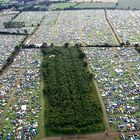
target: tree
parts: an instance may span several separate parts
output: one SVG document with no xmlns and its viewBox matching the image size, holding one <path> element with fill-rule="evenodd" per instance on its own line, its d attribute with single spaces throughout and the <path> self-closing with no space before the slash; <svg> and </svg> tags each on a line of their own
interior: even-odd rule
<svg viewBox="0 0 140 140">
<path fill-rule="evenodd" d="M 41 46 L 41 48 L 46 48 L 48 46 L 47 43 L 43 43 Z"/>
<path fill-rule="evenodd" d="M 87 67 L 88 63 L 86 61 L 82 62 L 84 63 L 84 67 Z"/>
<path fill-rule="evenodd" d="M 64 46 L 66 48 L 70 47 L 69 46 L 69 43 L 65 43 Z"/>
<path fill-rule="evenodd" d="M 17 30 L 17 34 L 19 34 L 19 30 Z"/>
<path fill-rule="evenodd" d="M 119 45 L 122 47 L 126 44 L 123 42 Z"/>
<path fill-rule="evenodd" d="M 81 46 L 79 44 L 75 44 L 75 47 L 78 48 Z"/>
<path fill-rule="evenodd" d="M 118 1 L 116 4 L 116 8 L 118 5 Z"/>
<path fill-rule="evenodd" d="M 135 44 L 134 46 L 136 51 L 137 50 L 139 52 L 140 52 L 140 48 L 139 44 Z"/>
<path fill-rule="evenodd" d="M 84 59 L 85 57 L 86 56 L 84 52 L 80 52 L 79 55 L 80 59 Z"/>
<path fill-rule="evenodd" d="M 24 33 L 27 34 L 28 34 L 28 32 L 25 28 Z"/>
<path fill-rule="evenodd" d="M 130 45 L 130 43 L 128 39 L 126 42 L 126 45 Z"/>
<path fill-rule="evenodd" d="M 54 46 L 54 44 L 52 42 L 50 46 L 52 49 Z"/>
</svg>

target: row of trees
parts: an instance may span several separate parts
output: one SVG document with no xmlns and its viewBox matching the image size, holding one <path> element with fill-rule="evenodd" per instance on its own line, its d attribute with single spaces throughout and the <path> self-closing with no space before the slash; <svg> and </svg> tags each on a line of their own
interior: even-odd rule
<svg viewBox="0 0 140 140">
<path fill-rule="evenodd" d="M 20 47 L 18 46 L 16 46 L 14 50 L 7 59 L 5 63 L 1 69 L 0 70 L 0 76 L 2 73 L 7 67 L 8 66 L 12 63 L 16 55 L 20 50 Z"/>
<path fill-rule="evenodd" d="M 21 42 L 19 46 L 15 46 L 15 47 L 14 51 L 10 54 L 2 68 L 0 70 L 0 76 L 6 68 L 12 63 L 15 57 L 19 52 L 22 47 L 23 46 L 25 45 L 23 45 L 27 37 L 27 35 Z"/>
<path fill-rule="evenodd" d="M 95 91 L 92 90 L 91 81 L 91 74 L 87 70 L 86 65 L 84 60 L 85 54 L 78 48 L 42 48 L 43 55 L 44 57 L 42 65 L 42 69 L 44 80 L 44 90 L 43 90 L 46 101 L 46 129 L 48 135 L 48 131 L 55 133 L 67 134 L 80 133 L 85 133 L 99 131 L 103 130 L 104 128 L 102 117 L 102 111 L 97 97 Z M 90 95 L 93 94 L 93 96 Z"/>
<path fill-rule="evenodd" d="M 140 54 L 140 48 L 139 44 L 135 44 L 134 46 L 136 51 L 138 51 Z"/>
</svg>

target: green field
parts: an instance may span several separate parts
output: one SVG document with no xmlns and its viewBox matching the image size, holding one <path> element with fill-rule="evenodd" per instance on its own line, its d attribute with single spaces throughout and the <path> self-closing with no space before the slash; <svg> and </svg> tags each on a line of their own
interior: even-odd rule
<svg viewBox="0 0 140 140">
<path fill-rule="evenodd" d="M 115 6 L 115 3 L 111 2 L 103 3 L 105 2 L 84 2 L 76 3 L 70 2 L 67 2 L 63 3 L 54 3 L 49 6 L 49 9 L 52 10 L 60 9 L 69 8 L 79 8 L 83 9 L 88 8 L 115 8 L 116 4 Z"/>
<path fill-rule="evenodd" d="M 115 3 L 111 2 L 105 2 L 107 3 L 101 2 L 84 2 L 86 3 L 81 3 L 77 4 L 74 8 L 115 8 Z"/>
<path fill-rule="evenodd" d="M 103 116 L 101 106 L 98 99 L 96 91 L 92 85 L 91 79 L 92 75 L 88 72 L 86 63 L 83 59 L 84 55 L 79 49 L 75 48 L 49 48 L 43 50 L 44 60 L 42 66 L 43 75 L 44 79 L 44 90 L 43 90 L 45 98 L 46 105 L 45 109 L 46 109 L 45 113 L 46 123 L 45 128 L 46 126 L 46 135 L 66 134 L 91 133 L 100 131 L 104 131 Z"/>
<path fill-rule="evenodd" d="M 8 0 L 0 0 L 0 3 L 8 3 L 10 1 Z"/>
<path fill-rule="evenodd" d="M 65 3 L 55 3 L 50 5 L 49 8 L 50 9 L 52 10 L 59 9 L 69 8 L 74 6 L 78 3 L 73 3 L 67 2 Z"/>
</svg>

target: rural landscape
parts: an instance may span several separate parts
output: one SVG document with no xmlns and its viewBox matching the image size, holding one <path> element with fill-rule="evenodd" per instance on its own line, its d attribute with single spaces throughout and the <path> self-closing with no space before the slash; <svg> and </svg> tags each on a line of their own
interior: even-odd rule
<svg viewBox="0 0 140 140">
<path fill-rule="evenodd" d="M 133 4 L 128 0 L 113 0 L 90 1 L 72 0 L 68 1 L 52 0 L 22 0 L 0 0 L 0 140 L 140 140 L 140 7 L 137 0 Z"/>
</svg>

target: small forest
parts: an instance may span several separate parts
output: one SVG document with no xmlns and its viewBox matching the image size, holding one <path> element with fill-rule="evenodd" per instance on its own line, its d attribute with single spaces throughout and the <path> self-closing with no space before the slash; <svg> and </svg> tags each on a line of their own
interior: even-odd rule
<svg viewBox="0 0 140 140">
<path fill-rule="evenodd" d="M 88 65 L 85 58 L 85 54 L 78 48 L 42 48 L 43 57 L 42 68 L 42 75 L 44 83 L 44 87 L 43 91 L 45 100 L 45 116 L 46 120 L 45 125 L 47 135 L 66 134 L 70 134 L 91 133 L 104 130 L 103 115 L 100 103 L 94 86 L 92 83 L 93 76 L 88 70 L 87 65 Z"/>
</svg>

